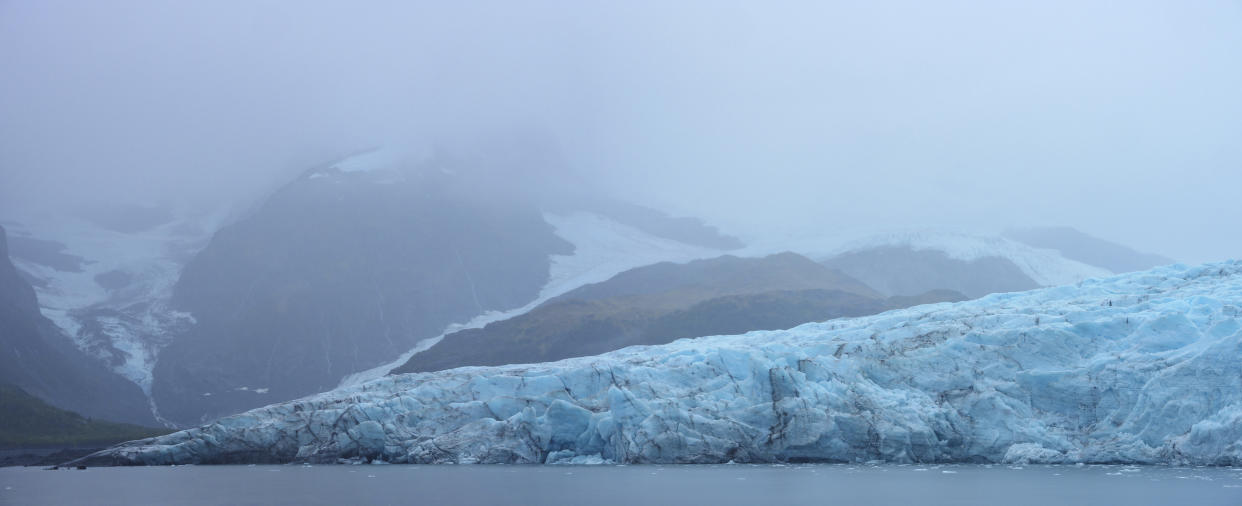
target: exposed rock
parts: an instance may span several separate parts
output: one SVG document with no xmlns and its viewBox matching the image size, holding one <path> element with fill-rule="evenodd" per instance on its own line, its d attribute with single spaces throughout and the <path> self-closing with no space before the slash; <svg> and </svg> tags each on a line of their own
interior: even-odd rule
<svg viewBox="0 0 1242 506">
<path fill-rule="evenodd" d="M 556 236 L 533 203 L 491 194 L 477 194 L 471 185 L 423 165 L 407 171 L 401 164 L 389 171 L 363 171 L 341 161 L 342 169 L 328 168 L 329 177 L 298 179 L 269 198 L 254 214 L 220 230 L 206 247 L 186 266 L 174 289 L 173 305 L 192 314 L 197 322 L 162 351 L 155 369 L 153 394 L 163 416 L 183 424 L 198 423 L 238 411 L 333 388 L 345 375 L 383 364 L 414 346 L 419 340 L 437 335 L 448 325 L 488 311 L 518 307 L 535 298 L 549 276 L 549 255 L 572 251 L 572 246 Z"/>
</svg>

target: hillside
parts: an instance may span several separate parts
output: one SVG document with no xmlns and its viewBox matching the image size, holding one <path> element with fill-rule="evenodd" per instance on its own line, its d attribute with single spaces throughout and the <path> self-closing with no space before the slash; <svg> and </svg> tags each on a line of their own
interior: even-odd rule
<svg viewBox="0 0 1242 506">
<path fill-rule="evenodd" d="M 811 321 L 873 314 L 893 307 L 889 300 L 854 279 L 795 254 L 785 253 L 761 258 L 742 258 L 726 256 L 681 264 L 666 262 L 629 270 L 603 282 L 586 285 L 551 300 L 525 314 L 487 325 L 450 334 L 427 350 L 416 354 L 392 373 L 432 371 L 467 366 L 541 362 L 603 353 L 627 346 L 663 344 L 680 338 L 739 333 L 755 330 L 787 328 Z M 930 296 L 941 300 L 962 300 L 958 295 L 943 293 Z"/>
<path fill-rule="evenodd" d="M 161 429 L 87 418 L 73 412 L 54 407 L 12 385 L 0 384 L 0 449 L 42 447 L 102 446 L 170 433 L 170 429 Z"/>
</svg>

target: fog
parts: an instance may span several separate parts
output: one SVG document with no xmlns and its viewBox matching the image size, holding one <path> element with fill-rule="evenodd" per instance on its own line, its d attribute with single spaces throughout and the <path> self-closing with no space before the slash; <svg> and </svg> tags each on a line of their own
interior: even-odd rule
<svg viewBox="0 0 1242 506">
<path fill-rule="evenodd" d="M 70 2 L 0 0 L 0 216 L 103 200 L 205 206 L 248 199 L 310 165 L 363 148 L 531 130 L 553 140 L 569 164 L 598 186 L 678 215 L 695 215 L 745 238 L 921 226 L 994 230 L 1023 225 L 1070 225 L 1102 237 L 1190 262 L 1242 256 L 1242 198 L 1242 2 L 916 2 L 696 3 L 446 2 Z"/>
</svg>

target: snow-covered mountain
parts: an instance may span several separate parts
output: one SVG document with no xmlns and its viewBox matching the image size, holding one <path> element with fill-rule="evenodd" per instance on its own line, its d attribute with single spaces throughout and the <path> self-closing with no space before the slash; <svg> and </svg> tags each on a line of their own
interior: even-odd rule
<svg viewBox="0 0 1242 506">
<path fill-rule="evenodd" d="M 652 210 L 612 200 L 583 189 L 552 156 L 530 147 L 510 146 L 460 157 L 441 151 L 382 148 L 360 152 L 300 173 L 255 204 L 230 204 L 249 211 L 195 215 L 162 206 L 106 204 L 39 215 L 5 216 L 14 233 L 14 261 L 39 294 L 40 309 L 83 351 L 139 386 L 149 398 L 152 413 L 167 424 L 190 424 L 384 374 L 444 333 L 512 316 L 584 284 L 601 281 L 630 268 L 662 261 L 683 261 L 714 256 L 741 244 L 690 218 L 672 218 Z"/>
<path fill-rule="evenodd" d="M 797 241 L 748 246 L 692 218 L 677 218 L 593 193 L 547 150 L 516 145 L 459 156 L 440 150 L 373 149 L 305 170 L 241 213 L 194 214 L 161 206 L 110 205 L 53 216 L 18 217 L 13 242 L 14 260 L 38 292 L 41 309 L 80 349 L 139 386 L 149 399 L 152 414 L 169 425 L 192 425 L 235 412 L 381 377 L 449 334 L 517 317 L 583 285 L 601 282 L 627 270 L 662 262 L 685 262 L 728 254 L 754 258 L 789 250 L 809 255 L 889 296 L 914 297 L 949 289 L 972 297 L 1071 282 L 1108 274 L 1107 270 L 1071 260 L 1057 250 L 1036 248 L 1008 238 L 924 230 L 834 243 L 828 248 L 802 248 Z"/>
<path fill-rule="evenodd" d="M 221 419 L 210 425 L 119 446 L 83 459 L 87 465 L 365 460 L 436 463 L 683 462 L 850 461 L 1119 462 L 1242 465 L 1242 262 L 1231 261 L 1192 267 L 1178 265 L 1029 292 L 996 294 L 972 301 L 921 306 L 865 317 L 808 324 L 794 329 L 682 340 L 663 346 L 633 347 L 602 355 L 542 364 L 462 369 L 390 377 Z"/>
</svg>

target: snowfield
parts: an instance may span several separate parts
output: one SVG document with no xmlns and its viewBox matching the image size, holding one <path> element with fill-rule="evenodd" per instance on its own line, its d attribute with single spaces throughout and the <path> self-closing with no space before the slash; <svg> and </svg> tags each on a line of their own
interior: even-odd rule
<svg viewBox="0 0 1242 506">
<path fill-rule="evenodd" d="M 915 307 L 866 317 L 807 324 L 793 329 L 682 340 L 664 346 L 632 347 L 603 355 L 543 364 L 463 369 L 388 377 L 298 400 L 257 409 L 190 430 L 122 445 L 82 459 L 85 464 L 162 464 L 371 460 L 405 463 L 695 463 L 791 461 L 990 462 L 1104 462 L 1242 465 L 1242 262 L 1232 261 L 1193 267 L 1179 265 L 1030 292 L 991 295 L 978 300 Z"/>
</svg>

